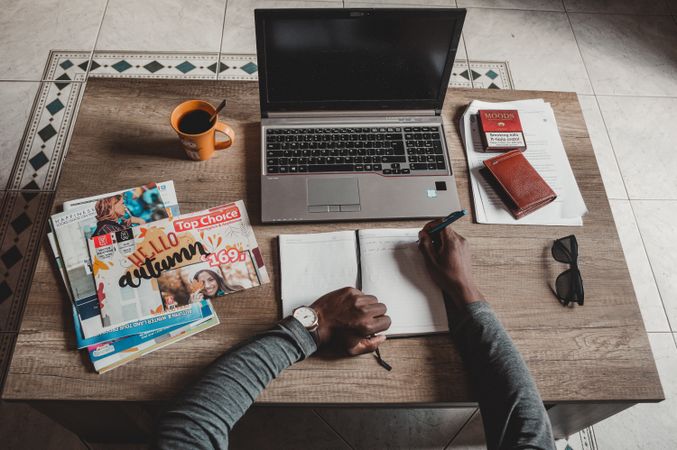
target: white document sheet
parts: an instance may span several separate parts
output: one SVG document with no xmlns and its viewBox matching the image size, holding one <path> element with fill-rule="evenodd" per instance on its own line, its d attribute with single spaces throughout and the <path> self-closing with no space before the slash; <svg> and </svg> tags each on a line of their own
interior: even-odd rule
<svg viewBox="0 0 677 450">
<path fill-rule="evenodd" d="M 294 309 L 300 306 L 307 306 L 323 295 L 334 290 L 347 286 L 358 287 L 358 260 L 356 234 L 353 230 L 327 233 L 279 235 L 281 282 L 281 292 L 283 317 L 290 315 Z"/>
<path fill-rule="evenodd" d="M 448 331 L 448 324 L 442 292 L 432 280 L 427 270 L 422 256 L 417 246 L 419 229 L 373 229 L 358 231 L 361 263 L 361 278 L 362 290 L 367 294 L 374 295 L 388 307 L 387 315 L 392 319 L 392 325 L 385 335 L 414 335 Z"/>
<path fill-rule="evenodd" d="M 587 210 L 569 163 L 559 133 L 554 113 L 550 105 L 540 99 L 498 103 L 472 101 L 461 119 L 461 127 L 470 174 L 477 223 L 557 225 L 581 226 L 583 217 Z M 493 188 L 485 179 L 480 172 L 483 167 L 483 161 L 499 153 L 483 153 L 476 113 L 480 109 L 518 109 L 527 145 L 525 157 L 557 194 L 557 199 L 544 207 L 518 220 L 513 217 Z"/>
</svg>

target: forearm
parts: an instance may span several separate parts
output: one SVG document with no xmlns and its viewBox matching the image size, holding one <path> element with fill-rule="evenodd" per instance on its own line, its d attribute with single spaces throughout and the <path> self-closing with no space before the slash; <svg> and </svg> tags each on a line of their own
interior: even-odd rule
<svg viewBox="0 0 677 450">
<path fill-rule="evenodd" d="M 465 305 L 461 311 L 448 306 L 450 328 L 465 364 L 474 381 L 484 425 L 488 449 L 554 449 L 554 442 L 549 419 L 535 384 L 524 361 L 505 330 L 492 311 L 488 303 L 482 301 Z"/>
<path fill-rule="evenodd" d="M 196 384 L 182 394 L 179 400 L 162 417 L 158 427 L 155 446 L 159 448 L 228 448 L 228 435 L 234 425 L 244 414 L 267 384 L 283 370 L 292 364 L 312 354 L 316 349 L 315 343 L 310 335 L 300 323 L 293 319 L 288 319 L 274 328 L 249 340 L 227 352 L 214 362 Z"/>
</svg>

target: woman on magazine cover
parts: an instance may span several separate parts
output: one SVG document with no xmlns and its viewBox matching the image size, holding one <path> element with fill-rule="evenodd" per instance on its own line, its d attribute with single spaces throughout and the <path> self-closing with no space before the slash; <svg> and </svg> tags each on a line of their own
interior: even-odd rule
<svg viewBox="0 0 677 450">
<path fill-rule="evenodd" d="M 140 225 L 146 223 L 143 219 L 136 217 L 129 213 L 121 195 L 116 195 L 96 201 L 95 205 L 97 224 L 93 237 L 127 229 L 134 225 Z M 129 218 L 124 217 L 129 215 Z"/>
<path fill-rule="evenodd" d="M 196 302 L 205 299 L 212 299 L 216 297 L 222 296 L 235 291 L 227 286 L 225 280 L 218 274 L 215 271 L 207 269 L 202 269 L 195 273 L 192 280 L 202 283 L 202 289 L 194 293 L 191 297 L 191 302 Z"/>
</svg>

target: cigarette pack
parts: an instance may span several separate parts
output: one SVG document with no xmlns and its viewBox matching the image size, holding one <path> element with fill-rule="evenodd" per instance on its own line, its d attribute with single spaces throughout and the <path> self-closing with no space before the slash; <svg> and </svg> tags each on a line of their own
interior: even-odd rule
<svg viewBox="0 0 677 450">
<path fill-rule="evenodd" d="M 517 149 L 522 150 L 526 150 L 526 144 L 518 110 L 478 110 L 479 129 L 483 146 L 485 152 L 496 152 L 513 150 Z"/>
</svg>

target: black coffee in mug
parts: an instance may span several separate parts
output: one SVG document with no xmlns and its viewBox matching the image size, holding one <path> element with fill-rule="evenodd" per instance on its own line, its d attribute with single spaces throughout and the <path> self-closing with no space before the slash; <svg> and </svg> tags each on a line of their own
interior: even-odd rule
<svg viewBox="0 0 677 450">
<path fill-rule="evenodd" d="M 179 130 L 184 133 L 189 134 L 200 134 L 210 129 L 214 125 L 214 121 L 210 121 L 211 114 L 207 111 L 198 109 L 187 113 L 179 120 Z"/>
</svg>

